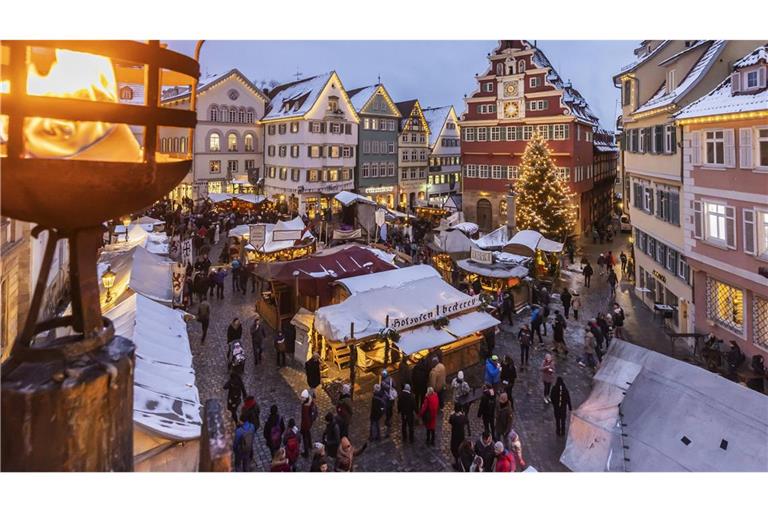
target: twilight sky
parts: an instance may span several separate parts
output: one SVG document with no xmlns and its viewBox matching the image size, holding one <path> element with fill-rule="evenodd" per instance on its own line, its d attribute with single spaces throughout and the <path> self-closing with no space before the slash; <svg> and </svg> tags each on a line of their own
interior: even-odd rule
<svg viewBox="0 0 768 512">
<path fill-rule="evenodd" d="M 475 89 L 474 75 L 486 71 L 488 62 L 485 56 L 496 47 L 497 41 L 243 41 L 208 40 L 203 47 L 201 57 L 203 75 L 223 72 L 235 67 L 256 82 L 263 80 L 283 82 L 295 80 L 297 71 L 306 77 L 336 69 L 346 89 L 377 83 L 378 74 L 395 101 L 418 98 L 423 107 L 453 104 L 459 116 L 464 110 L 463 96 Z M 613 86 L 611 78 L 622 66 L 631 62 L 637 41 L 569 41 L 539 40 L 538 44 L 564 80 L 570 79 L 575 87 L 583 94 L 606 129 L 614 129 L 617 110 L 618 89 Z M 194 41 L 168 41 L 170 48 L 192 55 Z"/>
</svg>

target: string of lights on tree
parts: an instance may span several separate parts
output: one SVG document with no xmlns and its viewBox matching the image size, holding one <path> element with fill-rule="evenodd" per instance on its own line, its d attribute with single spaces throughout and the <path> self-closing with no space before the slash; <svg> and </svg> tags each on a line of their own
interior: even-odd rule
<svg viewBox="0 0 768 512">
<path fill-rule="evenodd" d="M 542 135 L 535 131 L 524 152 L 515 189 L 517 194 L 516 203 L 516 223 L 518 228 L 535 230 L 548 238 L 562 241 L 573 232 L 576 224 L 576 215 L 575 194 L 570 190 L 567 180 L 561 178 L 553 160 L 548 146 Z"/>
</svg>

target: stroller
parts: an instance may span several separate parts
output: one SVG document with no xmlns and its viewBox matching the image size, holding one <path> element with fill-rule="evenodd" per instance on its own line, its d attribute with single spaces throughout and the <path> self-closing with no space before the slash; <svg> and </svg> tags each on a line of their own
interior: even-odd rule
<svg viewBox="0 0 768 512">
<path fill-rule="evenodd" d="M 244 372 L 244 364 L 245 366 L 246 355 L 240 340 L 234 340 L 230 345 L 228 359 L 228 363 L 230 372 L 234 371 L 242 375 Z"/>
</svg>

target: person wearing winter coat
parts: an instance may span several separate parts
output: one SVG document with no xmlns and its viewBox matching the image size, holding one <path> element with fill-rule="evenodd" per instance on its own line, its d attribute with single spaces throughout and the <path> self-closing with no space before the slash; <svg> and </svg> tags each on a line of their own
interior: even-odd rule
<svg viewBox="0 0 768 512">
<path fill-rule="evenodd" d="M 591 278 L 594 273 L 594 271 L 590 263 L 588 262 L 587 262 L 582 271 L 584 278 L 584 285 L 586 288 L 590 288 Z"/>
<path fill-rule="evenodd" d="M 491 435 L 494 439 L 496 436 L 495 423 L 495 415 L 496 401 L 494 388 L 486 384 L 484 387 L 478 410 L 477 418 L 482 418 L 484 431 L 490 432 Z"/>
<path fill-rule="evenodd" d="M 532 309 L 530 324 L 532 331 L 532 333 L 538 335 L 540 347 L 544 344 L 543 339 L 541 332 L 541 328 L 544 321 L 543 312 L 543 308 L 537 306 L 533 306 Z M 532 342 L 533 340 L 533 334 L 532 336 Z"/>
<path fill-rule="evenodd" d="M 495 457 L 494 460 L 494 472 L 516 472 L 516 467 L 514 457 L 509 451 L 504 448 L 504 444 L 500 441 L 497 441 L 494 446 Z"/>
<path fill-rule="evenodd" d="M 322 467 L 323 465 L 327 465 L 327 462 L 325 446 L 321 443 L 315 443 L 313 447 L 310 468 L 310 472 L 323 472 Z"/>
<path fill-rule="evenodd" d="M 516 468 L 519 472 L 525 468 L 526 464 L 522 454 L 522 445 L 518 435 L 514 430 L 511 430 L 506 439 L 506 445 L 509 451 L 513 454 L 515 461 Z"/>
<path fill-rule="evenodd" d="M 469 403 L 466 403 L 466 400 L 469 396 L 471 392 L 471 388 L 468 383 L 464 379 L 464 375 L 463 371 L 459 371 L 456 377 L 451 381 L 451 388 L 453 392 L 453 397 L 454 409 L 461 408 L 464 410 L 465 414 L 469 414 Z"/>
<path fill-rule="evenodd" d="M 623 323 L 624 323 L 625 315 L 623 308 L 619 304 L 615 302 L 613 306 L 613 315 L 612 315 L 614 331 L 614 337 L 622 339 L 624 338 Z"/>
<path fill-rule="evenodd" d="M 566 287 L 564 288 L 560 296 L 561 301 L 563 308 L 565 318 L 568 319 L 571 306 L 572 296 Z"/>
<path fill-rule="evenodd" d="M 312 446 L 311 431 L 318 414 L 317 406 L 314 402 L 312 395 L 308 390 L 303 390 L 301 394 L 302 403 L 301 408 L 301 416 L 300 431 L 302 439 L 302 446 L 303 450 L 302 455 L 305 458 L 309 456 L 309 451 Z"/>
<path fill-rule="evenodd" d="M 410 384 L 405 384 L 398 397 L 397 404 L 397 408 L 401 418 L 402 437 L 402 441 L 413 443 L 414 441 L 414 418 L 416 410 L 416 405 L 414 397 L 412 393 Z"/>
<path fill-rule="evenodd" d="M 201 344 L 204 344 L 206 339 L 210 321 L 210 305 L 207 300 L 203 299 L 199 304 L 198 309 L 198 313 L 197 318 L 201 325 L 202 329 L 202 333 Z"/>
<path fill-rule="evenodd" d="M 381 437 L 380 434 L 380 421 L 385 412 L 386 404 L 386 399 L 383 395 L 381 385 L 378 383 L 374 385 L 372 397 L 370 413 L 370 418 L 369 441 L 379 441 Z"/>
<path fill-rule="evenodd" d="M 616 292 L 616 287 L 618 283 L 618 279 L 616 274 L 611 267 L 608 272 L 607 281 L 612 296 L 615 296 Z"/>
<path fill-rule="evenodd" d="M 322 435 L 322 442 L 329 456 L 335 458 L 337 454 L 337 450 L 341 440 L 341 434 L 338 421 L 334 416 L 332 412 L 328 412 L 324 418 L 326 425 Z"/>
<path fill-rule="evenodd" d="M 582 303 L 579 294 L 575 293 L 572 295 L 571 306 L 574 316 L 574 320 L 578 320 L 578 316 L 580 309 L 581 311 Z"/>
<path fill-rule="evenodd" d="M 595 337 L 592 330 L 589 327 L 585 328 L 584 345 L 584 354 L 583 359 L 578 362 L 581 367 L 588 366 L 593 370 L 595 369 L 596 365 L 595 357 L 596 345 Z"/>
<path fill-rule="evenodd" d="M 512 396 L 512 392 L 517 376 L 517 372 L 512 357 L 509 355 L 505 355 L 501 367 L 500 378 L 503 389 L 506 393 L 511 403 L 513 401 Z"/>
<path fill-rule="evenodd" d="M 349 435 L 349 426 L 350 426 L 353 414 L 353 410 L 351 396 L 351 389 L 349 384 L 343 384 L 341 394 L 338 402 L 336 408 L 338 419 L 340 420 L 339 425 L 342 437 L 345 437 Z"/>
<path fill-rule="evenodd" d="M 359 450 L 355 450 L 349 439 L 345 435 L 341 440 L 336 459 L 335 472 L 352 472 L 354 467 L 354 458 L 362 454 L 367 447 L 367 442 Z"/>
<path fill-rule="evenodd" d="M 295 471 L 297 462 L 300 454 L 300 441 L 299 428 L 295 425 L 295 421 L 292 417 L 289 421 L 284 437 L 283 443 L 289 463 L 291 471 Z"/>
<path fill-rule="evenodd" d="M 514 412 L 510 401 L 506 393 L 501 393 L 496 404 L 495 417 L 495 427 L 498 438 L 503 440 L 512 429 L 514 416 Z"/>
<path fill-rule="evenodd" d="M 261 322 L 261 318 L 257 315 L 254 319 L 250 331 L 255 365 L 258 365 L 262 361 L 263 341 L 266 337 L 266 331 Z"/>
<path fill-rule="evenodd" d="M 568 351 L 565 342 L 565 337 L 566 319 L 558 312 L 557 312 L 554 325 L 553 326 L 553 331 L 554 351 L 567 357 Z"/>
<path fill-rule="evenodd" d="M 319 386 L 321 382 L 321 371 L 320 356 L 318 352 L 314 352 L 312 357 L 305 363 L 305 370 L 308 387 L 313 390 Z"/>
<path fill-rule="evenodd" d="M 542 380 L 544 387 L 544 402 L 549 404 L 549 395 L 551 387 L 555 380 L 555 362 L 551 354 L 547 353 L 545 356 L 540 369 Z"/>
<path fill-rule="evenodd" d="M 283 418 L 279 415 L 277 405 L 271 405 L 269 414 L 264 426 L 263 435 L 265 439 L 265 442 L 273 456 L 280 446 L 286 427 Z"/>
<path fill-rule="evenodd" d="M 476 455 L 482 458 L 483 464 L 483 471 L 488 472 L 492 472 L 494 463 L 495 453 L 494 442 L 492 433 L 489 431 L 484 431 L 479 441 L 475 443 L 475 451 Z"/>
<path fill-rule="evenodd" d="M 528 368 L 530 347 L 532 343 L 533 338 L 530 326 L 525 323 L 518 332 L 518 340 L 520 344 L 520 363 L 522 368 Z"/>
<path fill-rule="evenodd" d="M 427 367 L 427 362 L 426 358 L 422 358 L 414 367 L 412 373 L 412 389 L 414 396 L 417 409 L 420 409 L 428 386 L 429 370 Z"/>
<path fill-rule="evenodd" d="M 452 413 L 449 419 L 449 423 L 451 427 L 450 447 L 454 460 L 454 469 L 459 470 L 459 450 L 460 446 L 471 433 L 469 430 L 469 420 L 461 408 L 460 408 Z"/>
<path fill-rule="evenodd" d="M 235 432 L 233 447 L 235 467 L 235 471 L 242 472 L 249 472 L 251 468 L 251 464 L 253 459 L 253 440 L 255 433 L 255 426 L 248 419 L 244 419 L 238 426 Z"/>
<path fill-rule="evenodd" d="M 227 342 L 228 344 L 235 340 L 242 340 L 242 326 L 238 318 L 234 318 L 228 327 L 227 332 Z"/>
<path fill-rule="evenodd" d="M 458 471 L 463 472 L 470 472 L 472 464 L 476 456 L 473 441 L 467 437 L 461 443 L 458 448 Z"/>
<path fill-rule="evenodd" d="M 564 436 L 566 432 L 566 424 L 567 410 L 571 411 L 571 402 L 568 390 L 562 378 L 563 377 L 558 377 L 550 393 L 550 398 L 554 413 L 556 426 L 556 436 Z"/>
<path fill-rule="evenodd" d="M 446 367 L 442 364 L 436 356 L 432 359 L 434 365 L 429 374 L 428 386 L 433 388 L 433 389 L 438 396 L 439 407 L 442 411 L 444 404 L 444 397 L 446 386 Z"/>
<path fill-rule="evenodd" d="M 604 337 L 603 330 L 600 326 L 597 318 L 592 318 L 588 324 L 588 329 L 593 335 L 595 344 L 593 353 L 597 355 L 598 361 L 602 359 L 602 348 L 604 341 Z"/>
<path fill-rule="evenodd" d="M 469 472 L 483 472 L 484 470 L 484 462 L 483 458 L 477 455 L 474 458 L 472 463 L 469 469 Z"/>
<path fill-rule="evenodd" d="M 260 408 L 256 400 L 252 395 L 247 395 L 244 401 L 241 410 L 241 419 L 244 421 L 248 421 L 253 424 L 256 430 L 258 430 L 260 423 Z"/>
<path fill-rule="evenodd" d="M 439 399 L 436 393 L 432 387 L 428 387 L 426 395 L 419 414 L 424 424 L 426 432 L 426 442 L 427 446 L 435 446 L 435 434 L 437 419 L 439 408 Z"/>
<path fill-rule="evenodd" d="M 246 389 L 240 374 L 236 372 L 231 372 L 228 380 L 222 387 L 228 391 L 227 400 L 227 407 L 231 414 L 234 423 L 237 424 L 237 410 L 241 402 L 243 397 L 247 395 Z"/>
<path fill-rule="evenodd" d="M 381 384 L 381 388 L 382 394 L 385 400 L 385 425 L 386 429 L 385 433 L 385 437 L 389 437 L 390 433 L 392 416 L 394 411 L 394 406 L 397 396 L 397 392 L 395 388 L 395 382 L 386 369 L 382 371 Z"/>
<path fill-rule="evenodd" d="M 276 363 L 278 367 L 284 367 L 286 364 L 287 342 L 285 335 L 282 331 L 278 331 L 275 337 L 274 342 L 276 354 Z"/>
<path fill-rule="evenodd" d="M 498 359 L 498 355 L 493 355 L 487 359 L 485 366 L 484 383 L 494 388 L 500 383 L 500 376 L 501 368 Z"/>
<path fill-rule="evenodd" d="M 215 287 L 217 299 L 224 299 L 224 282 L 226 277 L 229 273 L 222 267 L 217 270 L 213 276 L 213 283 Z"/>
<path fill-rule="evenodd" d="M 273 454 L 270 471 L 273 472 L 290 472 L 291 470 L 290 463 L 286 454 L 286 449 L 280 446 Z"/>
</svg>

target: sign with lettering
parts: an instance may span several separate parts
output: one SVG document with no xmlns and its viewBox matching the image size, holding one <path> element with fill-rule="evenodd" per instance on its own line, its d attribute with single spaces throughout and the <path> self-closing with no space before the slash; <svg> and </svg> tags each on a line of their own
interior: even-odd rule
<svg viewBox="0 0 768 512">
<path fill-rule="evenodd" d="M 300 239 L 302 234 L 302 230 L 273 230 L 272 240 L 276 242 L 279 241 L 294 241 Z"/>
<path fill-rule="evenodd" d="M 438 318 L 456 314 L 466 310 L 476 308 L 480 306 L 480 300 L 479 296 L 473 296 L 463 300 L 446 304 L 438 305 L 433 309 L 402 318 L 390 319 L 390 328 L 399 331 L 410 329 L 420 325 L 434 321 Z"/>
<path fill-rule="evenodd" d="M 666 283 L 666 276 L 656 270 L 653 270 L 652 273 L 655 278 L 663 283 Z"/>
<path fill-rule="evenodd" d="M 266 238 L 266 224 L 253 224 L 249 226 L 249 242 L 255 249 L 259 249 L 264 246 Z"/>
<path fill-rule="evenodd" d="M 181 245 L 180 235 L 175 235 L 170 239 L 169 246 L 169 257 L 174 260 L 179 260 L 180 257 Z"/>
<path fill-rule="evenodd" d="M 380 186 L 378 187 L 370 187 L 363 189 L 363 193 L 367 194 L 371 194 L 388 193 L 394 191 L 394 186 Z"/>
<path fill-rule="evenodd" d="M 493 261 L 492 252 L 479 249 L 475 247 L 471 247 L 470 258 L 473 261 L 484 264 L 491 264 Z"/>
<path fill-rule="evenodd" d="M 375 213 L 375 221 L 376 225 L 380 227 L 384 224 L 385 224 L 386 216 L 386 211 L 383 209 L 378 209 Z"/>
<path fill-rule="evenodd" d="M 192 239 L 190 238 L 182 241 L 181 244 L 181 262 L 186 265 L 186 264 L 190 264 L 190 265 L 194 263 L 193 258 L 193 246 Z"/>
</svg>

